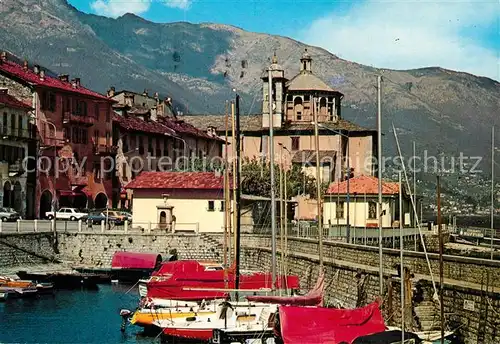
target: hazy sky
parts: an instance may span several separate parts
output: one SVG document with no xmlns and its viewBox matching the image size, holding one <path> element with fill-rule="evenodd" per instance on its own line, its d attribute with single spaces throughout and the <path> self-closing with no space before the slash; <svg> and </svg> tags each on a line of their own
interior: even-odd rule
<svg viewBox="0 0 500 344">
<path fill-rule="evenodd" d="M 293 1 L 271 0 L 68 0 L 81 11 L 112 17 L 117 17 L 127 12 L 134 13 L 154 22 L 188 21 L 193 23 L 210 22 L 229 24 L 251 31 L 279 34 L 322 47 L 342 58 L 376 67 L 400 69 L 434 66 L 463 71 L 500 80 L 500 4 L 499 0 L 453 1 L 420 1 L 416 0 L 382 1 L 362 0 L 342 1 L 306 0 Z"/>
</svg>

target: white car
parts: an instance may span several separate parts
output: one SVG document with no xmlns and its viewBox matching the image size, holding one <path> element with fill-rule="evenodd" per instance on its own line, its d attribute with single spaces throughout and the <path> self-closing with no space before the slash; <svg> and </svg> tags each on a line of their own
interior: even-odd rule
<svg viewBox="0 0 500 344">
<path fill-rule="evenodd" d="M 87 213 L 78 212 L 75 208 L 61 208 L 56 213 L 56 219 L 75 221 L 80 220 L 80 219 L 84 220 L 88 217 Z M 46 212 L 46 217 L 50 220 L 54 218 L 54 212 Z"/>
</svg>

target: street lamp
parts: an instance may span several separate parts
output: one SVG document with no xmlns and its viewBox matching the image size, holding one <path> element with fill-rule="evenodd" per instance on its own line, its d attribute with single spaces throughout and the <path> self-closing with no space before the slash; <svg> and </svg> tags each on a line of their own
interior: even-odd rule
<svg viewBox="0 0 500 344">
<path fill-rule="evenodd" d="M 317 123 L 318 127 L 322 128 L 337 134 L 344 137 L 348 139 L 346 150 L 347 166 L 347 216 L 346 221 L 347 219 L 347 224 L 346 239 L 349 244 L 350 242 L 350 175 L 351 171 L 350 167 L 349 148 L 349 135 L 346 135 L 341 132 L 327 127 L 320 123 Z M 313 121 L 312 124 L 316 124 Z"/>
</svg>

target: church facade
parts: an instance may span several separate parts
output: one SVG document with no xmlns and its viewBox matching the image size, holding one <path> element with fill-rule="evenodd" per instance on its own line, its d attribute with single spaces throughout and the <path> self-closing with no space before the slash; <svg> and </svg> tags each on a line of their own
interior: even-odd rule
<svg viewBox="0 0 500 344">
<path fill-rule="evenodd" d="M 262 110 L 261 114 L 241 116 L 241 154 L 244 159 L 269 159 L 269 130 L 270 122 L 269 97 L 272 97 L 272 103 L 274 142 L 274 161 L 288 169 L 293 164 L 301 165 L 306 173 L 316 178 L 316 161 L 315 118 L 317 118 L 319 129 L 319 151 L 322 182 L 329 183 L 345 179 L 347 175 L 347 154 L 350 160 L 350 176 L 373 175 L 375 168 L 374 160 L 377 144 L 377 130 L 364 128 L 342 118 L 342 104 L 343 94 L 327 84 L 313 73 L 313 59 L 306 50 L 299 61 L 300 65 L 298 74 L 289 79 L 286 76 L 286 72 L 278 63 L 277 57 L 273 56 L 272 63 L 262 77 Z M 221 136 L 225 135 L 225 115 L 188 116 L 182 118 L 200 129 L 211 128 Z M 296 219 L 314 219 L 317 215 L 317 202 L 303 195 L 297 198 L 298 204 L 295 215 Z M 271 94 L 269 94 L 269 70 L 272 77 Z M 232 139 L 229 134 L 228 142 L 232 144 Z M 230 157 L 232 148 L 228 148 Z"/>
</svg>

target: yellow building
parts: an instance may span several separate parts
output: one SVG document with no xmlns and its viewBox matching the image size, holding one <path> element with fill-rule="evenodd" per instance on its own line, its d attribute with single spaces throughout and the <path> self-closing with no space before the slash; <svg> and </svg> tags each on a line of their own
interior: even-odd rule
<svg viewBox="0 0 500 344">
<path fill-rule="evenodd" d="M 347 225 L 347 212 L 349 212 L 349 223 L 351 227 L 364 228 L 378 228 L 380 215 L 377 211 L 378 195 L 378 179 L 371 176 L 359 176 L 349 180 L 349 189 L 347 186 L 347 181 L 338 182 L 330 184 L 327 191 L 324 196 L 323 211 L 323 220 L 325 227 L 330 226 L 343 226 Z M 382 181 L 382 228 L 399 228 L 399 220 L 403 220 L 403 226 L 410 226 L 412 216 L 410 216 L 412 207 L 409 195 L 403 191 L 403 218 L 399 213 L 399 184 L 395 182 Z M 347 196 L 349 192 L 349 208 L 347 205 Z"/>
<path fill-rule="evenodd" d="M 133 198 L 132 223 L 133 227 L 140 227 L 153 230 L 205 232 L 224 232 L 225 207 L 223 186 L 224 180 L 220 173 L 210 172 L 142 172 L 131 182 L 127 184 L 126 188 L 133 191 Z M 268 219 L 264 214 L 268 214 L 269 199 L 263 197 L 247 195 L 241 195 L 241 232 L 254 232 L 269 224 Z"/>
</svg>

